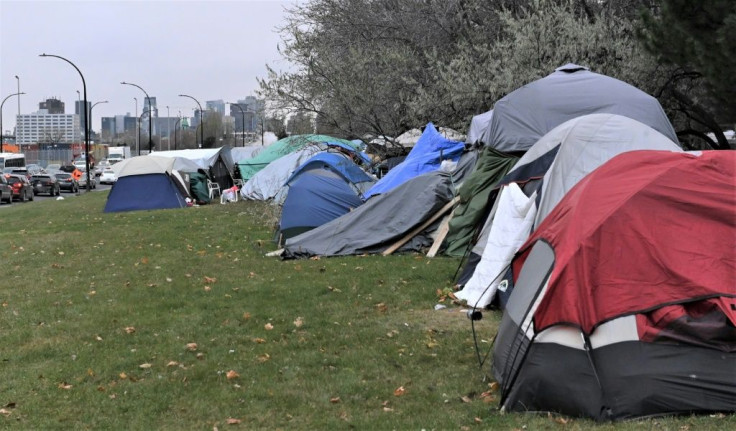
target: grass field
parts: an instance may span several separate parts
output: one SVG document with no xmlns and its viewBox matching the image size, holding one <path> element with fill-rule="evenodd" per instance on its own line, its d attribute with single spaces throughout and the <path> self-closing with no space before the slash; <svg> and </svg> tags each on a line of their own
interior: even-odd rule
<svg viewBox="0 0 736 431">
<path fill-rule="evenodd" d="M 102 212 L 107 193 L 95 192 L 59 201 L 51 200 L 0 208 L 0 429 L 168 429 L 172 430 L 255 429 L 364 429 L 523 430 L 642 429 L 682 431 L 736 429 L 735 416 L 712 415 L 649 419 L 606 425 L 557 415 L 499 414 L 498 395 L 488 377 L 489 364 L 479 367 L 469 321 L 460 307 L 444 302 L 449 308 L 434 311 L 441 298 L 436 291 L 448 288 L 459 261 L 445 258 L 428 259 L 422 255 L 370 256 L 289 261 L 263 256 L 276 247 L 271 241 L 275 216 L 273 208 L 263 203 L 245 202 L 185 209 L 107 214 Z M 483 355 L 488 350 L 501 315 L 488 312 L 476 328 Z"/>
</svg>

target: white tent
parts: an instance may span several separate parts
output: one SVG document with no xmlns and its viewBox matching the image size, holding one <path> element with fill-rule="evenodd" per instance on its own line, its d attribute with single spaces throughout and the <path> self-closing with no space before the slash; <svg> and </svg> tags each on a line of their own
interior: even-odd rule
<svg viewBox="0 0 736 431">
<path fill-rule="evenodd" d="M 488 219 L 484 230 L 488 230 L 487 241 L 483 247 L 482 257 L 470 279 L 456 296 L 467 301 L 469 305 L 481 308 L 490 303 L 513 255 L 526 240 L 533 228 L 539 224 L 573 186 L 589 173 L 618 154 L 638 150 L 663 150 L 681 152 L 681 148 L 664 135 L 650 127 L 630 118 L 614 114 L 590 114 L 570 120 L 553 129 L 539 140 L 519 161 L 509 173 L 506 178 L 518 175 L 551 155 L 555 156 L 542 179 L 528 196 L 512 181 L 503 187 L 498 197 L 495 217 Z M 520 176 L 518 181 L 528 181 L 527 176 Z"/>
</svg>

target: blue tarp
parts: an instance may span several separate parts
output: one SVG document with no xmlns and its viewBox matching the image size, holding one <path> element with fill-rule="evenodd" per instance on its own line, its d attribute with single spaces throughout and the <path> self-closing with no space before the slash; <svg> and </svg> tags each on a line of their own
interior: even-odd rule
<svg viewBox="0 0 736 431">
<path fill-rule="evenodd" d="M 163 173 L 155 173 L 156 174 L 133 175 L 121 177 L 117 180 L 109 193 L 104 212 L 111 212 L 176 208 L 181 208 L 186 206 L 185 198 L 167 174 Z"/>
<path fill-rule="evenodd" d="M 424 131 L 414 147 L 403 162 L 392 169 L 371 188 L 364 195 L 365 200 L 374 195 L 387 192 L 413 178 L 425 173 L 437 170 L 443 160 L 449 160 L 458 161 L 464 149 L 464 143 L 450 140 L 441 135 L 436 129 L 432 123 L 428 123 Z"/>
</svg>

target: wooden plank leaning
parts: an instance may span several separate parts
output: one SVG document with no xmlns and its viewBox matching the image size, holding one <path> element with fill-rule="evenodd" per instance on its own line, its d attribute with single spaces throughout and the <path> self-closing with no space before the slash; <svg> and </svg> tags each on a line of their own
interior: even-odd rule
<svg viewBox="0 0 736 431">
<path fill-rule="evenodd" d="M 384 256 L 390 255 L 419 233 L 425 229 L 448 211 L 460 200 L 460 196 L 456 196 L 431 217 L 427 220 L 409 232 L 409 233 L 385 250 L 382 254 Z"/>
</svg>

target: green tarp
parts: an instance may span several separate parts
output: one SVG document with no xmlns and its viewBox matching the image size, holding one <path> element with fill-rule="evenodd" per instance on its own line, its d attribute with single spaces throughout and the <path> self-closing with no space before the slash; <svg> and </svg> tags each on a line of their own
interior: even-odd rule
<svg viewBox="0 0 736 431">
<path fill-rule="evenodd" d="M 325 135 L 310 134 L 306 135 L 296 135 L 287 137 L 276 142 L 259 152 L 257 156 L 250 159 L 242 160 L 237 163 L 243 180 L 246 181 L 273 161 L 281 157 L 301 149 L 311 144 L 328 143 L 336 143 L 341 146 L 348 146 L 354 150 L 358 150 L 358 145 L 350 141 Z"/>
<path fill-rule="evenodd" d="M 497 151 L 490 147 L 484 147 L 473 172 L 463 184 L 459 191 L 460 201 L 449 224 L 449 230 L 443 245 L 444 249 L 443 253 L 449 256 L 460 257 L 464 255 L 469 245 L 473 235 L 478 225 L 484 222 L 483 218 L 487 212 L 487 207 L 493 204 L 489 201 L 489 197 L 496 185 L 518 161 L 518 157 Z"/>
<path fill-rule="evenodd" d="M 210 202 L 208 189 L 207 186 L 207 177 L 205 174 L 198 172 L 189 172 L 189 178 L 191 193 L 197 203 L 205 203 L 205 204 Z"/>
</svg>

